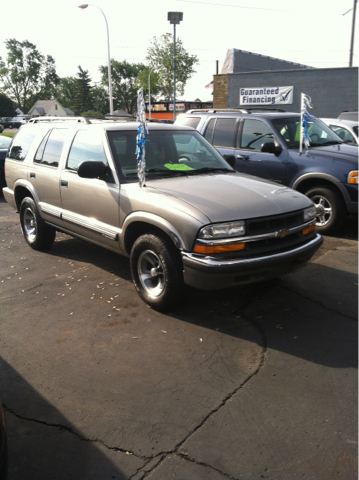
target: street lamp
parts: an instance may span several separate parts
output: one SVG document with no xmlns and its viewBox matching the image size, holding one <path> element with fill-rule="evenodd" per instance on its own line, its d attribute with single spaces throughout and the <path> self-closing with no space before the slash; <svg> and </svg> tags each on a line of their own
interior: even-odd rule
<svg viewBox="0 0 359 480">
<path fill-rule="evenodd" d="M 98 8 L 101 12 L 105 20 L 107 32 L 108 55 L 108 66 L 109 88 L 109 97 L 110 111 L 110 115 L 113 115 L 113 108 L 112 87 L 111 66 L 110 51 L 109 36 L 109 32 L 108 23 L 105 15 L 101 8 L 95 5 L 89 4 L 83 4 L 77 7 L 83 10 L 87 8 L 88 6 L 92 6 Z"/>
<path fill-rule="evenodd" d="M 149 72 L 148 79 L 148 83 L 149 99 L 149 121 L 151 118 L 151 103 L 150 86 L 150 77 L 151 73 L 154 69 L 156 67 L 152 67 Z"/>
<path fill-rule="evenodd" d="M 174 96 L 173 94 L 174 100 L 174 114 L 173 118 L 175 122 L 176 119 L 176 24 L 180 24 L 180 23 L 183 19 L 183 12 L 168 12 L 168 21 L 172 24 L 174 25 Z"/>
</svg>

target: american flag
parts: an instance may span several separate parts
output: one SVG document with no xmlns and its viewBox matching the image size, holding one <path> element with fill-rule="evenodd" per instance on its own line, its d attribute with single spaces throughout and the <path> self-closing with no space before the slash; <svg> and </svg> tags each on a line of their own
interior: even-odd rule
<svg viewBox="0 0 359 480">
<path fill-rule="evenodd" d="M 213 81 L 210 82 L 210 83 L 205 86 L 205 88 L 213 88 Z"/>
</svg>

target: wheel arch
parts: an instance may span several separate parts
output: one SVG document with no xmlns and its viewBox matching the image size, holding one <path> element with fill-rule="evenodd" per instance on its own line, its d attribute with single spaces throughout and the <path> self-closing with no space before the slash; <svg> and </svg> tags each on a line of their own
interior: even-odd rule
<svg viewBox="0 0 359 480">
<path fill-rule="evenodd" d="M 153 214 L 137 212 L 126 218 L 123 227 L 123 249 L 129 256 L 133 245 L 137 238 L 140 236 L 150 232 L 157 231 L 166 235 L 179 250 L 186 249 L 185 244 L 181 236 L 175 227 L 169 222 L 164 219 Z"/>
<path fill-rule="evenodd" d="M 349 195 L 345 188 L 342 184 L 338 182 L 336 178 L 328 174 L 320 174 L 315 173 L 304 175 L 297 179 L 295 181 L 291 187 L 292 188 L 304 194 L 310 189 L 321 186 L 324 187 L 330 187 L 334 190 L 341 195 L 345 202 L 349 202 L 350 200 Z"/>
<path fill-rule="evenodd" d="M 37 197 L 33 189 L 26 184 L 17 184 L 14 190 L 14 194 L 16 205 L 18 211 L 20 210 L 20 206 L 23 199 L 27 197 L 31 197 L 34 201 L 37 206 Z"/>
</svg>

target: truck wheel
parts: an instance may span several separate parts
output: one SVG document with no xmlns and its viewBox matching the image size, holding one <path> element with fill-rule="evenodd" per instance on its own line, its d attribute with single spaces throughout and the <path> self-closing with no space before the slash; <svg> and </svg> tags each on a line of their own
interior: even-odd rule
<svg viewBox="0 0 359 480">
<path fill-rule="evenodd" d="M 52 227 L 48 226 L 41 218 L 35 203 L 31 197 L 27 197 L 23 199 L 20 208 L 20 221 L 24 237 L 29 246 L 35 250 L 47 250 L 53 245 L 57 231 Z"/>
<path fill-rule="evenodd" d="M 180 254 L 171 241 L 163 234 L 155 232 L 143 235 L 136 240 L 132 248 L 130 256 L 130 264 L 132 280 L 137 291 L 142 300 L 155 310 L 163 311 L 174 308 L 181 298 L 184 286 L 183 277 L 183 267 Z"/>
<path fill-rule="evenodd" d="M 345 223 L 347 215 L 346 207 L 343 199 L 339 193 L 329 186 L 319 186 L 311 189 L 305 193 L 314 203 L 317 209 L 316 225 L 318 232 L 325 235 L 333 233 L 339 230 Z"/>
</svg>

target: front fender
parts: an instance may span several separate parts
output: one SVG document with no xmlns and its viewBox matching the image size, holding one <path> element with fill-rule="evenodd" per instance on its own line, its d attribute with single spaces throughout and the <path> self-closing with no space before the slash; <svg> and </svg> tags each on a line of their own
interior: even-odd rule
<svg viewBox="0 0 359 480">
<path fill-rule="evenodd" d="M 342 183 L 338 182 L 337 178 L 329 174 L 323 173 L 314 172 L 310 173 L 306 173 L 295 179 L 290 187 L 296 190 L 300 189 L 299 188 L 300 184 L 307 180 L 319 180 L 319 184 L 321 179 L 327 182 L 334 184 L 341 192 L 343 197 L 346 202 L 351 202 L 348 192 L 345 187 Z"/>
<path fill-rule="evenodd" d="M 161 217 L 157 215 L 147 212 L 136 211 L 128 215 L 124 221 L 122 226 L 122 230 L 120 238 L 120 245 L 122 251 L 126 251 L 126 231 L 130 225 L 136 222 L 144 223 L 152 225 L 158 228 L 166 233 L 172 240 L 174 244 L 178 249 L 183 250 L 187 250 L 186 245 L 182 237 L 179 233 L 177 229 L 168 221 Z"/>
</svg>

